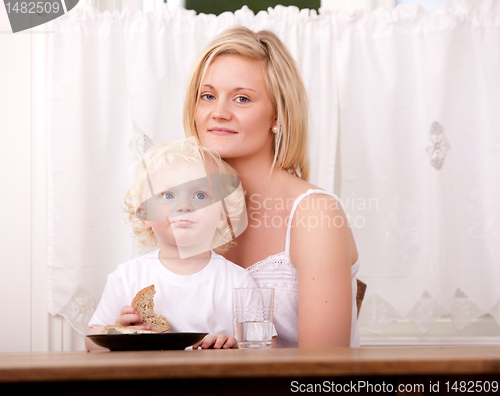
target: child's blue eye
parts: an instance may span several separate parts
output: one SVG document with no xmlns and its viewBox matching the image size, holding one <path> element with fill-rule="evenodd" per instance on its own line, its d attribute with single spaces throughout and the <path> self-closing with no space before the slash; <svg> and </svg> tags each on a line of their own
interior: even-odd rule
<svg viewBox="0 0 500 396">
<path fill-rule="evenodd" d="M 170 192 L 164 192 L 161 194 L 161 198 L 165 199 L 170 200 L 175 198 L 173 194 Z"/>
<path fill-rule="evenodd" d="M 202 200 L 208 198 L 208 197 L 205 193 L 201 192 L 199 192 L 195 194 L 194 198 L 197 199 Z"/>
</svg>

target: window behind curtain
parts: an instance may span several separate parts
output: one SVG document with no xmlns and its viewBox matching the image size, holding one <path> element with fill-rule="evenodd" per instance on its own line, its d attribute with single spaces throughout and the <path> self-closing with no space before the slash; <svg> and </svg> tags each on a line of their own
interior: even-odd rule
<svg viewBox="0 0 500 396">
<path fill-rule="evenodd" d="M 443 3 L 450 1 L 451 0 L 396 0 L 395 3 L 396 6 L 400 4 L 418 4 L 422 6 L 425 10 L 429 11 L 436 7 L 437 6 Z"/>
<path fill-rule="evenodd" d="M 301 9 L 305 8 L 318 10 L 322 0 L 296 0 L 288 1 L 284 0 L 280 1 L 264 0 L 213 0 L 209 1 L 205 0 L 185 0 L 185 8 L 194 10 L 198 13 L 213 14 L 218 15 L 223 12 L 228 11 L 233 12 L 240 9 L 246 4 L 255 14 L 262 10 L 267 10 L 268 7 L 274 7 L 279 4 L 280 5 L 287 6 L 294 5 Z"/>
</svg>

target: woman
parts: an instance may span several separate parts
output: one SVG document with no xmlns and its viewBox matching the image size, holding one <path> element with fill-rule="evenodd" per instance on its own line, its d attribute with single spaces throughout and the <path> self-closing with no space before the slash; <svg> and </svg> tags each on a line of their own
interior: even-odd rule
<svg viewBox="0 0 500 396">
<path fill-rule="evenodd" d="M 358 252 L 346 216 L 336 197 L 307 182 L 309 168 L 307 155 L 308 107 L 304 86 L 294 60 L 277 36 L 267 31 L 255 33 L 241 26 L 226 30 L 209 44 L 196 63 L 191 78 L 184 107 L 184 125 L 187 136 L 196 136 L 203 145 L 217 151 L 223 159 L 236 169 L 246 192 L 249 220 L 248 229 L 234 241 L 238 243 L 227 252 L 226 258 L 249 270 L 259 287 L 275 287 L 275 312 L 274 323 L 278 332 L 277 343 L 279 347 L 314 347 L 359 346 L 355 299 Z"/>
</svg>

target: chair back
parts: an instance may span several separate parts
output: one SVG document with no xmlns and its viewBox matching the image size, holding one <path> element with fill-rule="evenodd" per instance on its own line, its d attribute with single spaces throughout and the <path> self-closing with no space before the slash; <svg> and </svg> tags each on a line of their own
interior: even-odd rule
<svg viewBox="0 0 500 396">
<path fill-rule="evenodd" d="M 357 312 L 358 318 L 363 299 L 365 294 L 366 288 L 367 287 L 366 284 L 358 279 L 357 280 L 357 293 L 356 298 Z"/>
</svg>

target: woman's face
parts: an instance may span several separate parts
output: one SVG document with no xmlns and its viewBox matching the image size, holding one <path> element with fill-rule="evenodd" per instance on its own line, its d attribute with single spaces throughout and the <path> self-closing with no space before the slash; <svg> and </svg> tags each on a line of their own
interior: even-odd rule
<svg viewBox="0 0 500 396">
<path fill-rule="evenodd" d="M 276 122 L 276 115 L 267 88 L 264 75 L 265 61 L 256 61 L 247 59 L 237 55 L 226 55 L 216 57 L 207 70 L 201 89 L 201 93 L 195 113 L 195 122 L 199 137 L 202 144 L 217 151 L 221 157 L 227 159 L 266 155 L 272 158 L 273 154 L 273 142 L 274 136 L 272 129 Z"/>
</svg>

